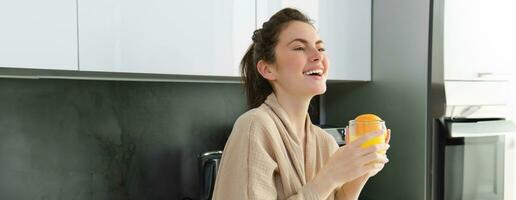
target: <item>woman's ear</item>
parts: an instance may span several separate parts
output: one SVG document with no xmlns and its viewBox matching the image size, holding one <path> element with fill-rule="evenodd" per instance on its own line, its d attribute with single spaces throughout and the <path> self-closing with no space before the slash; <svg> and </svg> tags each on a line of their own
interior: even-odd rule
<svg viewBox="0 0 516 200">
<path fill-rule="evenodd" d="M 259 60 L 257 64 L 257 71 L 266 79 L 271 81 L 276 80 L 276 72 L 274 66 L 270 64 L 263 60 Z"/>
</svg>

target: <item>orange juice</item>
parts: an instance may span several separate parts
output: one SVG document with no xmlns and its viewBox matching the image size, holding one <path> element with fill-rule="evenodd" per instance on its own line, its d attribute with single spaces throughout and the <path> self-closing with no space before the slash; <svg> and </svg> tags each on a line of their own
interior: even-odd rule
<svg viewBox="0 0 516 200">
<path fill-rule="evenodd" d="M 373 114 L 363 114 L 350 121 L 349 125 L 349 129 L 350 133 L 349 138 L 350 142 L 351 142 L 364 135 L 372 132 L 379 131 L 383 131 L 384 134 L 373 138 L 363 143 L 360 147 L 364 148 L 368 147 L 372 145 L 385 143 L 386 136 L 387 130 L 385 126 L 385 122 L 379 117 Z M 380 151 L 380 153 L 385 153 L 385 151 Z"/>
</svg>

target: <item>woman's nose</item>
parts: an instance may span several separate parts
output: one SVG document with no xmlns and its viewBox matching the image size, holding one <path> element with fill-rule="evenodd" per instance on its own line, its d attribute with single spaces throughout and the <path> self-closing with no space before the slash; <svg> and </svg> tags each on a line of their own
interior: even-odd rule
<svg viewBox="0 0 516 200">
<path fill-rule="evenodd" d="M 314 62 L 317 61 L 321 60 L 323 55 L 322 54 L 317 48 L 313 48 L 315 49 L 312 49 L 310 57 L 310 61 Z"/>
</svg>

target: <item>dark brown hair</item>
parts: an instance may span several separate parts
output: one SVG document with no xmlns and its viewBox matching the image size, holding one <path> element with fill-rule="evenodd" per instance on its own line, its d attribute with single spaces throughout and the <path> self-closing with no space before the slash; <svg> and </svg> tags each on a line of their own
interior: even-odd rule
<svg viewBox="0 0 516 200">
<path fill-rule="evenodd" d="M 273 15 L 267 22 L 263 23 L 262 28 L 255 30 L 252 37 L 253 42 L 248 49 L 240 63 L 242 79 L 244 83 L 244 89 L 246 93 L 248 106 L 252 109 L 260 106 L 273 91 L 271 84 L 263 77 L 261 75 L 256 68 L 258 61 L 263 60 L 269 63 L 275 63 L 275 48 L 278 42 L 281 31 L 292 21 L 298 21 L 307 23 L 312 25 L 311 20 L 305 15 L 296 9 L 290 8 L 284 8 Z"/>
</svg>

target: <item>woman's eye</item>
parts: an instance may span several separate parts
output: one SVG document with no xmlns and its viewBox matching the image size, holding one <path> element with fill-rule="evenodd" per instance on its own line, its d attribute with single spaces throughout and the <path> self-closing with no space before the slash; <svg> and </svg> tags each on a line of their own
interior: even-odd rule
<svg viewBox="0 0 516 200">
<path fill-rule="evenodd" d="M 302 47 L 298 47 L 293 50 L 300 51 L 304 51 L 304 48 Z"/>
<path fill-rule="evenodd" d="M 323 52 L 327 50 L 324 48 L 319 48 L 318 51 Z"/>
</svg>

